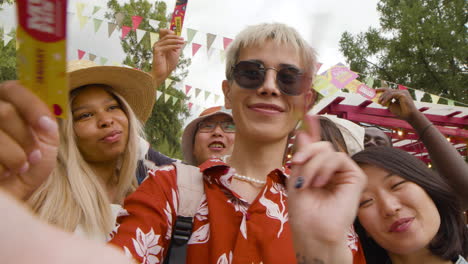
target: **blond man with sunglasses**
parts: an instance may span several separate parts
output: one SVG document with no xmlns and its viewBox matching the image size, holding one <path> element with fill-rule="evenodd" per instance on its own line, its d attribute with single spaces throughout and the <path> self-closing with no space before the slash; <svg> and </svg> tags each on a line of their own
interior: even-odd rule
<svg viewBox="0 0 468 264">
<path fill-rule="evenodd" d="M 211 159 L 199 165 L 199 171 L 203 173 L 204 192 L 195 215 L 185 263 L 297 263 L 363 263 L 363 256 L 355 237 L 347 238 L 347 231 L 353 222 L 362 189 L 365 183 L 365 176 L 346 154 L 335 152 L 329 143 L 317 142 L 319 137 L 318 126 L 308 121 L 307 131 L 299 134 L 297 152 L 294 157 L 292 172 L 283 167 L 283 155 L 288 142 L 288 136 L 316 97 L 311 87 L 316 61 L 314 52 L 296 30 L 282 24 L 261 24 L 249 27 L 241 32 L 231 44 L 227 52 L 226 79 L 222 85 L 225 98 L 225 107 L 232 110 L 233 119 L 236 125 L 236 134 L 232 155 L 224 159 Z M 111 243 L 121 247 L 141 263 L 162 263 L 168 253 L 174 223 L 182 194 L 177 185 L 178 171 L 172 165 L 150 173 L 148 178 L 125 202 L 126 211 L 119 220 L 120 226 Z M 212 124 L 198 129 L 219 128 Z M 356 203 L 356 208 L 348 206 L 350 202 Z M 304 240 L 302 234 L 307 234 L 309 239 Z"/>
</svg>

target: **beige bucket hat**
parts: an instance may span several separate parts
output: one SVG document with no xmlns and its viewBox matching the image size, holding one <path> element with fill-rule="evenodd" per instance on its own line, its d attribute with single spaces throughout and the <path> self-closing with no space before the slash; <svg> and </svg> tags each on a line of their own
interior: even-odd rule
<svg viewBox="0 0 468 264">
<path fill-rule="evenodd" d="M 156 90 L 154 86 L 153 80 L 151 75 L 142 71 L 130 68 L 115 66 L 102 66 L 98 65 L 94 62 L 86 60 L 74 60 L 68 62 L 69 87 L 70 91 L 81 86 L 92 84 L 102 84 L 110 86 L 114 91 L 125 99 L 141 122 L 144 124 L 151 114 L 156 97 Z"/>
</svg>

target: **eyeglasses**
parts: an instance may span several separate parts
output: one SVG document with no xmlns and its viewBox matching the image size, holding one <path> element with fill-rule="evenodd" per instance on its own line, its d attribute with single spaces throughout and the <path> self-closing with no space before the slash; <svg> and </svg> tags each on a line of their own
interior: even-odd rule
<svg viewBox="0 0 468 264">
<path fill-rule="evenodd" d="M 234 79 L 239 86 L 246 89 L 257 89 L 262 86 L 265 80 L 266 70 L 271 69 L 277 71 L 276 82 L 281 92 L 286 95 L 295 96 L 302 94 L 306 89 L 310 88 L 310 78 L 307 78 L 301 70 L 293 66 L 289 66 L 278 69 L 271 67 L 266 68 L 262 63 L 255 61 L 241 61 L 233 67 L 233 73 Z"/>
<path fill-rule="evenodd" d="M 226 133 L 234 133 L 235 131 L 235 124 L 231 121 L 214 122 L 208 121 L 202 121 L 198 123 L 198 131 L 204 133 L 209 133 L 214 131 L 218 125 L 220 126 L 222 130 Z"/>
</svg>

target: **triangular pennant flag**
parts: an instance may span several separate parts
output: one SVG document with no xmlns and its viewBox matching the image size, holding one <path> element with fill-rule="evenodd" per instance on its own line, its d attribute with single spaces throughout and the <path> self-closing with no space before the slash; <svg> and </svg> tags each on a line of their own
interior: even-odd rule
<svg viewBox="0 0 468 264">
<path fill-rule="evenodd" d="M 13 37 L 10 36 L 6 34 L 4 36 L 4 46 L 7 46 L 13 38 Z"/>
<path fill-rule="evenodd" d="M 196 30 L 189 28 L 187 28 L 187 43 L 193 42 L 192 41 L 194 37 L 197 32 Z"/>
<path fill-rule="evenodd" d="M 143 17 L 139 16 L 132 16 L 132 29 L 135 30 L 137 29 L 142 21 Z"/>
<path fill-rule="evenodd" d="M 222 64 L 224 62 L 226 58 L 226 53 L 225 55 L 226 51 L 224 50 L 220 50 L 220 57 Z"/>
<path fill-rule="evenodd" d="M 372 88 L 374 83 L 374 78 L 370 76 L 368 76 L 367 78 L 366 76 L 364 83 L 365 81 L 365 83 L 368 87 Z"/>
<path fill-rule="evenodd" d="M 108 59 L 104 57 L 101 57 L 100 59 L 100 63 L 101 65 L 105 65 L 107 63 Z"/>
<path fill-rule="evenodd" d="M 155 42 L 159 40 L 159 34 L 152 32 L 150 32 L 150 41 L 151 47 L 153 47 Z"/>
<path fill-rule="evenodd" d="M 205 91 L 205 102 L 211 93 L 209 91 Z"/>
<path fill-rule="evenodd" d="M 438 100 L 439 102 L 440 96 L 435 95 L 431 94 L 430 95 L 432 102 L 433 103 L 437 104 Z"/>
<path fill-rule="evenodd" d="M 172 103 L 174 106 L 177 102 L 179 98 L 178 98 L 174 96 L 172 98 Z"/>
<path fill-rule="evenodd" d="M 224 50 L 226 50 L 229 45 L 233 40 L 233 39 L 225 37 L 223 39 Z"/>
<path fill-rule="evenodd" d="M 121 26 L 124 18 L 126 16 L 122 13 L 120 12 L 116 14 L 115 13 L 115 18 L 118 25 Z"/>
<path fill-rule="evenodd" d="M 207 38 L 206 36 L 207 42 L 207 49 L 208 51 L 211 47 L 211 46 L 213 43 L 216 37 L 217 36 L 211 33 L 207 33 Z"/>
<path fill-rule="evenodd" d="M 201 89 L 199 88 L 195 88 L 195 97 L 196 99 L 199 95 L 201 91 Z"/>
<path fill-rule="evenodd" d="M 89 53 L 89 59 L 90 61 L 94 61 L 95 60 L 97 56 L 95 54 Z"/>
<path fill-rule="evenodd" d="M 196 43 L 192 43 L 192 56 L 196 56 L 195 55 L 199 49 L 200 49 L 201 45 Z"/>
<path fill-rule="evenodd" d="M 402 85 L 398 84 L 398 89 L 401 90 L 408 90 L 408 88 Z"/>
<path fill-rule="evenodd" d="M 166 79 L 165 82 L 165 87 L 167 88 L 172 84 L 173 80 L 170 79 Z"/>
<path fill-rule="evenodd" d="M 169 94 L 165 94 L 165 98 L 163 99 L 165 99 L 165 103 L 167 103 L 171 97 Z"/>
<path fill-rule="evenodd" d="M 159 28 L 159 24 L 160 22 L 156 20 L 150 19 L 149 18 L 149 23 L 151 27 L 155 30 L 157 30 Z"/>
<path fill-rule="evenodd" d="M 94 15 L 94 14 L 98 12 L 101 8 L 100 6 L 94 6 L 92 14 Z"/>
<path fill-rule="evenodd" d="M 96 33 L 99 29 L 103 21 L 104 20 L 97 19 L 95 18 L 93 19 L 94 23 L 94 33 Z"/>
<path fill-rule="evenodd" d="M 78 16 L 79 19 L 80 29 L 84 29 L 83 28 L 86 24 L 88 21 L 88 17 L 84 16 Z"/>
<path fill-rule="evenodd" d="M 109 22 L 108 25 L 108 37 L 110 38 L 112 34 L 115 30 L 117 26 L 117 24 Z"/>
<path fill-rule="evenodd" d="M 192 87 L 193 86 L 187 85 L 185 85 L 186 94 L 188 94 Z"/>
<path fill-rule="evenodd" d="M 161 91 L 157 91 L 156 96 L 156 101 L 161 97 L 162 93 Z"/>
<path fill-rule="evenodd" d="M 447 101 L 447 105 L 452 106 L 454 106 L 454 100 L 448 99 L 447 98 L 448 103 Z"/>
<path fill-rule="evenodd" d="M 215 50 L 216 49 L 210 49 L 209 51 L 208 49 L 207 55 L 208 59 L 211 59 L 212 56 Z"/>
<path fill-rule="evenodd" d="M 193 106 L 193 103 L 191 102 L 189 102 L 188 104 L 188 108 L 190 111 Z"/>
<path fill-rule="evenodd" d="M 84 3 L 79 2 L 77 3 L 76 4 L 76 12 L 79 17 L 83 16 L 82 15 L 83 10 L 85 5 Z"/>
<path fill-rule="evenodd" d="M 323 64 L 319 62 L 317 62 L 315 66 L 316 66 L 316 73 L 318 73 L 320 69 Z"/>
<path fill-rule="evenodd" d="M 216 94 L 215 95 L 215 102 L 213 103 L 217 103 L 220 97 L 220 95 Z"/>
<path fill-rule="evenodd" d="M 82 50 L 78 49 L 78 59 L 81 60 L 82 59 L 86 52 Z"/>
<path fill-rule="evenodd" d="M 127 36 L 131 29 L 131 27 L 127 26 L 122 26 L 122 32 L 121 39 L 125 39 L 126 35 Z"/>
<path fill-rule="evenodd" d="M 147 31 L 139 29 L 136 29 L 137 43 L 139 43 L 145 35 L 146 35 Z"/>
<path fill-rule="evenodd" d="M 423 91 L 415 90 L 414 89 L 415 93 L 415 98 L 417 102 L 420 102 L 423 96 L 424 96 L 424 92 Z"/>
</svg>

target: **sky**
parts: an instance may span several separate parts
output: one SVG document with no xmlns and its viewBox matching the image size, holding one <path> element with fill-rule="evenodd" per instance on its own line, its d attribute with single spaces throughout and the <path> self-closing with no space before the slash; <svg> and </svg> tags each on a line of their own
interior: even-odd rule
<svg viewBox="0 0 468 264">
<path fill-rule="evenodd" d="M 192 91 L 188 94 L 195 106 L 192 110 L 192 115 L 189 121 L 206 107 L 222 104 L 221 82 L 224 78 L 224 63 L 221 59 L 220 52 L 223 48 L 222 37 L 234 38 L 237 33 L 247 26 L 265 22 L 278 22 L 285 23 L 297 29 L 318 53 L 319 61 L 323 63 L 322 71 L 340 62 L 345 63 L 344 57 L 340 53 L 338 43 L 341 35 L 345 30 L 354 34 L 365 31 L 371 26 L 379 27 L 378 14 L 376 10 L 377 0 L 242 0 L 189 0 L 183 27 L 198 30 L 193 41 L 203 45 L 195 56 L 191 56 L 191 46 L 187 46 L 184 52 L 185 56 L 192 57 L 192 64 L 189 68 L 189 74 L 182 84 L 193 86 Z M 92 16 L 93 6 L 106 6 L 106 0 L 69 0 L 68 9 L 70 13 L 68 19 L 68 59 L 77 59 L 77 48 L 98 56 L 108 58 L 108 66 L 115 62 L 121 62 L 125 56 L 120 46 L 119 32 L 115 32 L 110 38 L 108 35 L 105 21 L 96 34 L 91 20 L 81 29 L 76 14 L 76 3 L 81 2 L 87 4 L 82 15 L 87 15 L 100 19 L 104 19 L 104 8 Z M 9 28 L 16 25 L 15 8 L 5 8 L 0 14 L 0 26 Z M 218 35 L 213 44 L 213 51 L 208 55 L 206 47 L 206 32 Z M 198 88 L 211 94 L 206 101 L 202 94 L 195 99 L 194 88 Z M 166 0 L 168 10 L 172 10 L 175 4 L 175 0 Z M 215 95 L 219 95 L 219 99 L 215 102 Z M 184 29 L 182 36 L 187 36 Z"/>
</svg>

